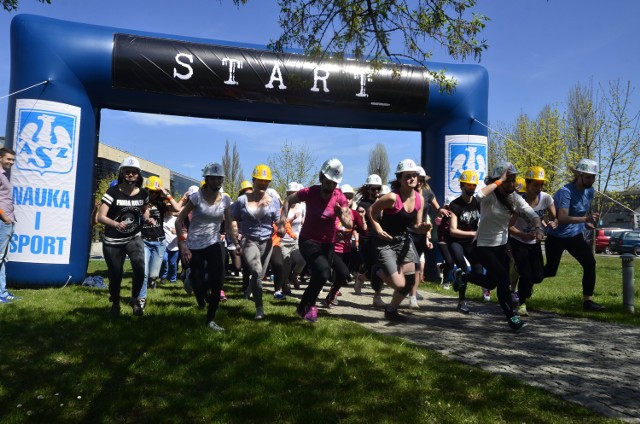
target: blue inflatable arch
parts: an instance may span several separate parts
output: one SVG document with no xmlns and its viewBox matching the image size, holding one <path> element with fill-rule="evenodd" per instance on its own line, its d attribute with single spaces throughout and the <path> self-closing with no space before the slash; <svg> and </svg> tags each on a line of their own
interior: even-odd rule
<svg viewBox="0 0 640 424">
<path fill-rule="evenodd" d="M 299 54 L 278 54 L 253 46 L 81 24 L 28 15 L 17 15 L 11 24 L 11 72 L 10 93 L 28 88 L 11 98 L 8 110 L 6 139 L 16 152 L 16 162 L 11 174 L 18 223 L 11 244 L 7 275 L 11 283 L 24 286 L 59 286 L 69 282 L 80 282 L 85 277 L 91 240 L 90 217 L 101 108 L 188 116 L 327 126 L 421 131 L 422 137 L 421 163 L 432 178 L 430 182 L 438 198 L 455 189 L 454 181 L 461 169 L 472 167 L 483 172 L 486 165 L 486 128 L 473 121 L 487 122 L 488 76 L 484 68 L 474 65 L 448 65 L 433 63 L 428 66 L 435 70 L 443 69 L 459 83 L 453 94 L 445 94 L 429 83 L 424 68 L 402 64 L 397 74 L 390 66 L 374 73 L 366 62 L 330 60 L 319 62 Z"/>
</svg>

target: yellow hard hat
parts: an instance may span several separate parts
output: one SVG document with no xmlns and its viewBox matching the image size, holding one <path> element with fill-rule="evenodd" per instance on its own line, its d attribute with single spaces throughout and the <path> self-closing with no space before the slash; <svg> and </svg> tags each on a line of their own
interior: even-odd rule
<svg viewBox="0 0 640 424">
<path fill-rule="evenodd" d="M 157 176 L 152 176 L 147 179 L 147 182 L 145 187 L 149 190 L 161 190 L 162 188 L 162 183 L 161 179 Z"/>
<path fill-rule="evenodd" d="M 466 170 L 460 175 L 459 180 L 460 183 L 474 184 L 477 185 L 479 179 L 478 174 L 474 171 L 470 170 Z"/>
<path fill-rule="evenodd" d="M 528 179 L 540 181 L 546 181 L 546 176 L 545 171 L 542 167 L 538 166 L 532 166 L 527 169 L 524 175 L 525 175 L 525 179 Z"/>
<path fill-rule="evenodd" d="M 525 178 L 518 176 L 517 178 L 516 176 L 515 188 L 518 193 L 522 193 L 526 192 L 526 183 Z"/>
<path fill-rule="evenodd" d="M 253 187 L 252 183 L 250 181 L 246 180 L 244 181 L 242 181 L 240 187 L 240 192 L 242 192 L 247 189 L 252 189 Z"/>
<path fill-rule="evenodd" d="M 272 179 L 272 174 L 270 169 L 267 165 L 263 164 L 258 164 L 254 169 L 252 173 L 252 178 L 269 181 L 273 180 Z"/>
</svg>

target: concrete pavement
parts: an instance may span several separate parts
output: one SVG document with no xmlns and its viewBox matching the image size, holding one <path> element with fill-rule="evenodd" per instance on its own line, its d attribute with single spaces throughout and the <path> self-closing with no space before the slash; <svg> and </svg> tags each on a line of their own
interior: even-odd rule
<svg viewBox="0 0 640 424">
<path fill-rule="evenodd" d="M 408 316 L 408 323 L 395 324 L 384 320 L 383 311 L 372 307 L 372 291 L 364 288 L 361 296 L 354 295 L 352 287 L 344 287 L 339 298 L 339 306 L 329 310 L 330 314 L 354 321 L 374 331 L 403 338 L 426 348 L 437 351 L 452 359 L 496 373 L 515 378 L 558 395 L 567 400 L 578 403 L 603 415 L 640 424 L 640 328 L 565 317 L 538 311 L 530 311 L 530 317 L 522 317 L 529 324 L 517 334 L 510 330 L 498 303 L 471 302 L 471 313 L 466 316 L 455 311 L 456 298 L 425 292 L 420 311 L 409 309 L 408 302 L 404 302 L 402 312 Z M 383 297 L 386 302 L 390 301 L 391 290 L 387 288 Z"/>
</svg>

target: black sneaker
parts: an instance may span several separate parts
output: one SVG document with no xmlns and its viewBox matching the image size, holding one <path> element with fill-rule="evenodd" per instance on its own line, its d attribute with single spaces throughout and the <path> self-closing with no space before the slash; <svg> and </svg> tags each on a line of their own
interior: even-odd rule
<svg viewBox="0 0 640 424">
<path fill-rule="evenodd" d="M 112 316 L 116 317 L 120 315 L 120 302 L 113 302 L 111 307 L 110 312 L 111 316 Z"/>
<path fill-rule="evenodd" d="M 468 303 L 466 300 L 464 300 L 459 302 L 456 309 L 458 313 L 459 312 L 465 314 L 469 314 L 470 310 Z"/>
<path fill-rule="evenodd" d="M 389 306 L 388 308 L 385 308 L 385 313 L 384 315 L 387 320 L 395 322 L 407 322 L 407 318 L 399 313 L 397 309 L 390 310 Z"/>
<path fill-rule="evenodd" d="M 587 300 L 583 302 L 583 310 L 585 311 L 592 312 L 596 312 L 604 310 L 605 308 L 604 306 L 594 302 L 591 300 Z"/>
<path fill-rule="evenodd" d="M 508 323 L 509 323 L 510 328 L 516 332 L 517 332 L 526 326 L 527 326 L 527 324 L 521 320 L 519 316 L 515 316 L 511 317 Z"/>
<path fill-rule="evenodd" d="M 149 280 L 148 283 L 148 285 L 150 289 L 154 289 L 156 288 L 156 284 L 155 280 Z"/>
<path fill-rule="evenodd" d="M 455 271 L 454 276 L 454 281 L 453 285 L 454 291 L 458 292 L 463 286 L 466 286 L 466 284 L 463 280 L 465 273 L 462 269 L 461 270 L 460 268 Z"/>
<path fill-rule="evenodd" d="M 139 299 L 137 299 L 133 301 L 132 305 L 133 315 L 136 316 L 141 316 L 144 314 L 144 310 L 143 307 L 142 307 Z"/>
</svg>

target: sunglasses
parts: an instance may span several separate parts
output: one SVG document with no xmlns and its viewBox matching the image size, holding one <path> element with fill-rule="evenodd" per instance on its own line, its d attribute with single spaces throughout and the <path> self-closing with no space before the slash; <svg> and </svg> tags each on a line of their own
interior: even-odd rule
<svg viewBox="0 0 640 424">
<path fill-rule="evenodd" d="M 369 190 L 374 191 L 381 191 L 381 187 L 370 187 Z"/>
<path fill-rule="evenodd" d="M 419 174 L 417 173 L 405 173 L 403 176 L 403 178 L 408 180 L 410 179 L 414 179 L 419 177 Z"/>
<path fill-rule="evenodd" d="M 126 168 L 124 169 L 123 170 L 123 174 L 132 174 L 136 175 L 140 173 L 139 172 L 137 169 L 133 168 Z"/>
</svg>

